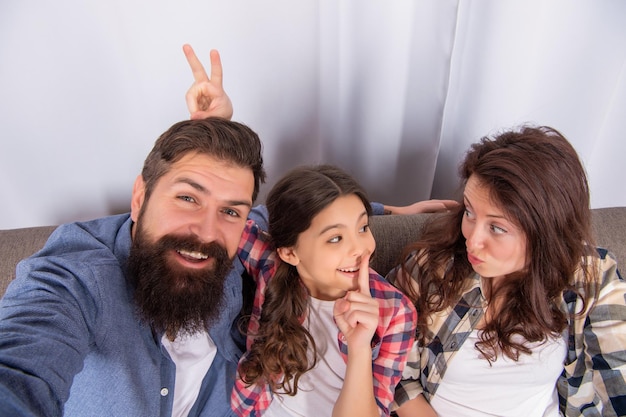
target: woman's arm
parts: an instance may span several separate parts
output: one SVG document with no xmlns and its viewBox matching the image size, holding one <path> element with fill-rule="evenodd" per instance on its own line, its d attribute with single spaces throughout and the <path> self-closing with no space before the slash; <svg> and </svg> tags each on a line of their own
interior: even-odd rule
<svg viewBox="0 0 626 417">
<path fill-rule="evenodd" d="M 437 417 L 437 414 L 427 401 L 421 393 L 420 395 L 405 403 L 401 407 L 396 410 L 396 414 L 400 417 Z"/>
<path fill-rule="evenodd" d="M 383 205 L 385 214 L 407 215 L 423 213 L 432 213 L 445 212 L 460 205 L 456 200 L 444 200 L 432 199 L 430 200 L 425 200 L 416 202 L 406 206 L 399 206 Z"/>
<path fill-rule="evenodd" d="M 573 335 L 570 333 L 570 339 L 575 341 L 575 352 L 570 350 L 570 363 L 566 364 L 564 373 L 567 384 L 559 384 L 559 395 L 565 399 L 565 415 L 580 415 L 583 409 L 588 411 L 593 407 L 597 415 L 612 415 L 619 416 L 626 415 L 626 299 L 626 282 L 620 277 L 615 260 L 601 249 L 601 258 L 599 262 L 601 283 L 597 300 L 589 301 L 588 312 L 583 317 L 575 316 Z M 580 311 L 580 301 L 574 307 L 574 311 Z M 571 361 L 572 355 L 576 359 Z"/>
</svg>

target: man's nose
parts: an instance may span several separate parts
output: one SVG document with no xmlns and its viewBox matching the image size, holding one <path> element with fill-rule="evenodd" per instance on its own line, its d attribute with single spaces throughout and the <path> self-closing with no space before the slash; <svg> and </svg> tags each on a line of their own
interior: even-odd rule
<svg viewBox="0 0 626 417">
<path fill-rule="evenodd" d="M 190 225 L 190 232 L 198 237 L 203 242 L 212 242 L 217 240 L 219 235 L 219 230 L 218 213 L 206 212 L 205 213 L 199 214 Z"/>
</svg>

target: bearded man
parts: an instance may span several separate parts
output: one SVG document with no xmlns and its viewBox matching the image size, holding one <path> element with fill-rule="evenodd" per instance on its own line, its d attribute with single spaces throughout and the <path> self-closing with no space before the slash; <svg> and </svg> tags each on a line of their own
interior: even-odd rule
<svg viewBox="0 0 626 417">
<path fill-rule="evenodd" d="M 16 276 L 0 303 L 0 416 L 230 416 L 230 396 L 241 351 L 233 328 L 242 306 L 242 267 L 235 255 L 248 214 L 264 177 L 260 138 L 245 125 L 216 117 L 179 122 L 160 135 L 133 187 L 130 213 L 59 226 L 41 251 L 20 263 Z"/>
</svg>

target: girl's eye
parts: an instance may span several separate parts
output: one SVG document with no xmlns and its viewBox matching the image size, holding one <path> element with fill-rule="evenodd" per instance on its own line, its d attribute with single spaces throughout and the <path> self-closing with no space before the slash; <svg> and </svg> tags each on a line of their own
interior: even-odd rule
<svg viewBox="0 0 626 417">
<path fill-rule="evenodd" d="M 338 243 L 342 240 L 341 236 L 335 236 L 328 240 L 329 243 Z"/>
<path fill-rule="evenodd" d="M 367 224 L 360 228 L 359 231 L 361 233 L 367 232 L 369 229 L 369 224 Z"/>
<path fill-rule="evenodd" d="M 465 217 L 469 217 L 468 218 L 472 217 L 472 213 L 466 208 L 464 211 L 464 212 Z"/>
</svg>

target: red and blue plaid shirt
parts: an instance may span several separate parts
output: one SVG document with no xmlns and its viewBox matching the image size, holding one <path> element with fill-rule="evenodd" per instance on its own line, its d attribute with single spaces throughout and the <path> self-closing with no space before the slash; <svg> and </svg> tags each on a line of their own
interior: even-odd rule
<svg viewBox="0 0 626 417">
<path fill-rule="evenodd" d="M 378 274 L 370 268 L 370 290 L 372 297 L 378 300 L 380 311 L 379 324 L 373 339 L 372 368 L 374 379 L 374 394 L 382 416 L 389 416 L 389 407 L 393 400 L 395 388 L 401 377 L 414 338 L 417 314 L 410 300 Z M 258 324 L 268 282 L 273 276 L 280 260 L 270 242 L 269 237 L 254 220 L 249 220 L 243 233 L 238 255 L 246 269 L 255 280 L 257 285 L 247 341 L 247 349 L 251 347 Z M 231 406 L 239 416 L 259 416 L 271 403 L 273 394 L 268 384 L 255 384 L 249 387 L 238 377 L 231 398 Z M 337 333 L 337 341 L 343 360 L 347 361 L 347 346 L 344 342 L 341 333 L 338 328 Z"/>
</svg>

